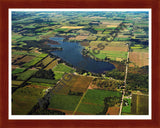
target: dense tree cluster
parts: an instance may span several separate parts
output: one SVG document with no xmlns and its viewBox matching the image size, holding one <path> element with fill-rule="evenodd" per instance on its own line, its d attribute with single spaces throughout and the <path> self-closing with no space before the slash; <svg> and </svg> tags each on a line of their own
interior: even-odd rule
<svg viewBox="0 0 160 128">
<path fill-rule="evenodd" d="M 125 72 L 121 72 L 116 69 L 115 69 L 111 71 L 109 71 L 105 73 L 106 77 L 113 77 L 114 79 L 123 80 L 124 80 L 125 74 Z"/>
<path fill-rule="evenodd" d="M 109 90 L 116 90 L 118 87 L 123 86 L 124 82 L 122 81 L 111 79 L 106 79 L 108 80 L 104 79 L 100 79 L 96 78 L 94 79 L 92 84 L 96 85 L 101 88 Z"/>
<path fill-rule="evenodd" d="M 41 70 L 37 71 L 33 77 L 47 79 L 55 79 L 54 76 L 54 74 L 52 70 L 51 69 L 47 70 L 39 69 Z"/>
<path fill-rule="evenodd" d="M 121 98 L 119 97 L 113 96 L 115 97 L 106 97 L 104 100 L 104 107 L 103 111 L 97 114 L 98 115 L 105 115 L 108 110 L 109 107 L 112 107 L 116 104 L 121 102 Z"/>
<path fill-rule="evenodd" d="M 128 73 L 127 80 L 127 89 L 130 90 L 139 90 L 145 93 L 149 92 L 148 91 L 148 75 L 136 74 L 132 73 Z"/>
<path fill-rule="evenodd" d="M 149 43 L 149 41 L 147 40 L 143 41 L 140 39 L 131 39 L 132 44 L 131 42 L 130 46 L 134 46 L 135 44 L 139 44 L 144 48 L 148 47 Z M 146 38 L 145 36 L 144 38 Z M 142 37 L 141 36 L 141 38 L 142 38 Z"/>
</svg>

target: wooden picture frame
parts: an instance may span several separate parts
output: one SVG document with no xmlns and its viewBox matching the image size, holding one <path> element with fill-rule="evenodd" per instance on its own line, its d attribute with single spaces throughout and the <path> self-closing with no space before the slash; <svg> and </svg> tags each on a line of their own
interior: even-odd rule
<svg viewBox="0 0 160 128">
<path fill-rule="evenodd" d="M 103 0 L 75 0 L 77 1 L 69 0 L 49 0 L 40 1 L 34 0 L 30 1 L 24 0 L 16 0 L 12 1 L 6 0 L 7 1 L 1 0 L 0 3 L 0 10 L 1 8 L 0 15 L 0 54 L 0 86 L 1 84 L 0 91 L 0 127 L 5 128 L 22 128 L 31 127 L 36 128 L 34 127 L 43 128 L 43 127 L 50 128 L 58 127 L 63 128 L 72 128 L 78 127 L 83 128 L 88 127 L 86 128 L 95 127 L 105 127 L 103 128 L 110 127 L 145 127 L 143 128 L 152 127 L 156 128 L 160 127 L 160 123 L 159 121 L 160 117 L 160 113 L 159 109 L 160 105 L 159 95 L 160 89 L 159 84 L 160 86 L 160 68 L 159 66 L 160 62 L 159 55 L 159 51 L 160 45 L 158 37 L 160 36 L 159 31 L 160 27 L 159 22 L 160 24 L 160 20 L 159 18 L 160 14 L 159 7 L 160 9 L 160 4 L 158 0 L 139 0 L 141 1 L 135 0 L 136 1 L 118 0 L 109 1 Z M 8 74 L 8 63 L 9 65 L 8 56 L 9 52 L 8 47 L 9 38 L 8 37 L 8 29 L 9 31 L 8 18 L 9 8 L 48 8 L 98 8 L 96 9 L 103 8 L 133 8 L 148 8 L 152 10 L 152 67 L 152 119 L 148 120 L 142 119 L 144 120 L 98 120 L 100 119 L 94 120 L 28 120 L 9 120 L 8 111 L 9 111 L 8 98 L 9 98 L 8 91 L 9 87 Z"/>
</svg>

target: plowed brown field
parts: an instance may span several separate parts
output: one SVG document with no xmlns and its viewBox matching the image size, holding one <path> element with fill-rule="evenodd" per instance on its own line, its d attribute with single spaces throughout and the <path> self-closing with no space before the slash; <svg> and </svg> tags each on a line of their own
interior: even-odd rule
<svg viewBox="0 0 160 128">
<path fill-rule="evenodd" d="M 107 112 L 106 115 L 119 115 L 119 109 L 121 108 L 117 107 L 109 107 Z"/>
<path fill-rule="evenodd" d="M 145 52 L 130 52 L 129 57 L 130 61 L 134 63 L 135 65 L 140 67 L 145 66 L 149 64 L 149 60 L 148 57 L 149 59 L 149 54 Z"/>
</svg>

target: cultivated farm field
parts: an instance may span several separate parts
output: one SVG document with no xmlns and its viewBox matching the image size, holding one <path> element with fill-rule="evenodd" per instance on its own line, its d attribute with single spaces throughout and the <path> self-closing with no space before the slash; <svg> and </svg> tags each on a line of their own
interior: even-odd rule
<svg viewBox="0 0 160 128">
<path fill-rule="evenodd" d="M 34 69 L 35 70 L 31 69 L 30 69 L 20 74 L 18 74 L 18 76 L 16 80 L 21 80 L 25 81 L 26 80 L 38 71 Z"/>
<path fill-rule="evenodd" d="M 149 53 L 145 52 L 130 52 L 129 54 L 129 58 L 131 62 L 135 65 L 140 67 L 145 66 L 147 66 L 149 63 Z"/>
<path fill-rule="evenodd" d="M 59 72 L 71 73 L 71 72 L 75 71 L 75 70 L 68 66 L 62 63 L 59 64 L 52 69 L 52 70 L 56 72 L 56 71 Z"/>
<path fill-rule="evenodd" d="M 46 70 L 52 69 L 58 64 L 58 60 L 55 60 L 49 64 L 45 69 Z"/>
<path fill-rule="evenodd" d="M 50 104 L 48 108 L 51 109 L 49 108 L 56 109 L 60 109 L 65 110 L 74 111 L 74 110 L 76 107 L 81 97 L 81 96 L 68 95 L 54 94 L 51 99 L 50 102 Z"/>
<path fill-rule="evenodd" d="M 91 41 L 89 45 L 90 46 L 90 50 L 89 50 L 91 54 L 92 54 L 97 58 L 101 59 L 105 59 L 105 57 L 110 58 L 112 60 L 120 61 L 125 60 L 126 60 L 127 56 L 128 47 L 127 42 L 116 42 L 112 41 L 114 42 L 100 41 Z M 100 46 L 98 47 L 102 47 L 103 45 L 103 49 L 101 49 L 99 54 L 97 54 L 93 53 L 93 49 L 96 48 L 96 50 L 99 44 Z"/>
<path fill-rule="evenodd" d="M 41 65 L 45 67 L 46 65 L 47 67 L 47 63 L 48 64 L 54 59 L 52 57 L 48 56 L 47 57 L 42 60 L 42 61 L 37 64 L 37 66 L 41 66 Z"/>
<path fill-rule="evenodd" d="M 26 68 L 17 68 L 13 70 L 12 73 L 15 74 L 23 72 L 25 69 Z"/>
<path fill-rule="evenodd" d="M 26 56 L 22 58 L 17 60 L 14 64 L 25 63 L 29 62 L 34 58 L 36 57 L 33 56 Z"/>
<path fill-rule="evenodd" d="M 64 85 L 63 88 L 62 88 L 59 90 L 54 93 L 66 94 L 66 95 L 70 93 L 68 92 L 75 93 L 82 93 L 86 91 L 92 79 L 93 78 L 82 76 L 70 74 L 66 74 L 62 76 L 65 77 L 58 83 L 62 84 L 61 83 Z M 65 79 L 70 79 L 69 81 L 65 81 Z M 57 87 L 57 89 L 59 85 L 60 86 L 59 84 Z"/>
<path fill-rule="evenodd" d="M 117 99 L 117 102 L 118 104 L 118 102 L 121 98 L 121 93 L 116 91 L 109 91 L 94 89 L 88 89 L 86 94 L 83 99 L 77 111 L 78 112 L 87 112 L 92 115 L 98 115 L 100 114 L 105 115 L 108 109 L 109 108 L 104 106 L 106 106 L 106 105 L 104 101 L 104 100 L 106 97 L 110 97 L 110 99 L 115 98 Z M 116 102 L 112 101 L 114 105 Z M 113 105 L 108 105 L 111 106 Z M 106 108 L 106 110 L 104 109 Z"/>
<path fill-rule="evenodd" d="M 30 112 L 33 106 L 37 104 L 35 103 L 37 103 L 39 98 L 43 97 L 42 92 L 44 88 L 37 88 L 29 86 L 25 86 L 25 87 L 17 89 L 14 93 L 12 97 L 13 98 L 12 107 L 12 114 L 15 115 L 25 115 L 29 113 L 27 112 Z"/>
</svg>

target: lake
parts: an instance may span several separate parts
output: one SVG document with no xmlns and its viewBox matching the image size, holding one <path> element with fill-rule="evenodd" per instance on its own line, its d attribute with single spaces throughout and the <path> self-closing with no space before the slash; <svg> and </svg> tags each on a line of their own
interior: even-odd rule
<svg viewBox="0 0 160 128">
<path fill-rule="evenodd" d="M 73 65 L 74 67 L 86 70 L 90 72 L 97 73 L 103 73 L 104 71 L 108 71 L 114 69 L 115 67 L 114 65 L 108 62 L 97 61 L 88 57 L 83 56 L 81 53 L 81 52 L 84 47 L 79 44 L 81 43 L 62 41 L 65 39 L 61 37 L 51 37 L 50 40 L 53 40 L 59 42 L 59 45 L 56 45 L 48 44 L 52 47 L 61 47 L 64 49 L 61 51 L 56 51 L 50 52 L 53 54 L 59 57 L 65 61 Z"/>
</svg>

